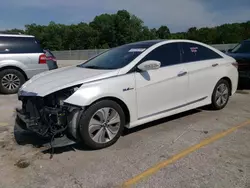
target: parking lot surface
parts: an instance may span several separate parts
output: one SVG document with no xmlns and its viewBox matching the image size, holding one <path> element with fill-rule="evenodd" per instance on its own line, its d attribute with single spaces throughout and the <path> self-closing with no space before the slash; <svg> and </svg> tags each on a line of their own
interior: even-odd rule
<svg viewBox="0 0 250 188">
<path fill-rule="evenodd" d="M 213 188 L 250 188 L 250 90 L 244 90 L 236 93 L 230 100 L 226 108 L 220 111 L 211 111 L 205 108 L 194 110 L 156 121 L 125 132 L 115 145 L 105 149 L 94 151 L 90 151 L 78 145 L 56 149 L 54 157 L 50 159 L 50 152 L 40 152 L 41 148 L 34 147 L 31 140 L 25 142 L 26 135 L 19 130 L 14 133 L 14 108 L 19 106 L 16 95 L 0 96 L 0 188 L 32 188 L 36 187 L 63 188 L 108 188 L 125 186 L 138 187 L 190 188 L 196 187 Z"/>
</svg>

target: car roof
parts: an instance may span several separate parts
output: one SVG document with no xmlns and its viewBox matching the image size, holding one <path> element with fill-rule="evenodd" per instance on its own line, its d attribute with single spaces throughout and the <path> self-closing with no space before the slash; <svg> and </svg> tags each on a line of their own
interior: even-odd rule
<svg viewBox="0 0 250 188">
<path fill-rule="evenodd" d="M 26 37 L 33 38 L 35 37 L 31 35 L 17 34 L 1 34 L 0 32 L 0 37 Z"/>
<path fill-rule="evenodd" d="M 148 46 L 156 44 L 163 41 L 167 41 L 163 39 L 158 39 L 156 40 L 149 40 L 141 41 L 130 43 L 128 44 L 139 45 L 150 45 Z"/>
<path fill-rule="evenodd" d="M 186 39 L 157 39 L 155 40 L 149 40 L 141 41 L 127 44 L 130 45 L 128 44 L 143 45 L 150 45 L 148 46 L 152 45 L 151 46 L 158 43 L 170 41 L 168 42 L 189 42 L 203 45 L 207 45 L 204 43 L 202 43 L 198 41 Z"/>
</svg>

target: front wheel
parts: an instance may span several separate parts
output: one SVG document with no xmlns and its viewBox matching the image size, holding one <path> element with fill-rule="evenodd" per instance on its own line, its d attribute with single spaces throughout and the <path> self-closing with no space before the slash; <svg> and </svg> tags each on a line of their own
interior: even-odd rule
<svg viewBox="0 0 250 188">
<path fill-rule="evenodd" d="M 230 96 L 230 86 L 227 80 L 221 79 L 216 85 L 213 92 L 212 97 L 212 105 L 211 103 L 212 109 L 217 110 L 223 109 L 227 104 Z"/>
<path fill-rule="evenodd" d="M 80 119 L 79 125 L 79 129 L 80 133 L 83 143 L 91 149 L 101 149 L 113 145 L 119 138 L 124 128 L 125 122 L 125 116 L 123 111 L 119 104 L 111 100 L 104 100 L 93 104 L 83 113 Z"/>
</svg>

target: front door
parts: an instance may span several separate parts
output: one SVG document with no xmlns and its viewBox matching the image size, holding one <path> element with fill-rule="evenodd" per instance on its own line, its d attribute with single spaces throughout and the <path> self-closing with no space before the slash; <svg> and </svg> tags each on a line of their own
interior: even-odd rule
<svg viewBox="0 0 250 188">
<path fill-rule="evenodd" d="M 187 71 L 185 65 L 180 64 L 180 52 L 178 43 L 169 43 L 156 48 L 143 58 L 141 61 L 142 62 L 149 60 L 156 60 L 161 62 L 161 66 L 159 69 L 135 73 L 136 87 L 137 98 L 138 114 L 138 119 L 141 119 L 176 109 L 186 103 L 186 98 L 188 87 L 188 76 Z"/>
</svg>

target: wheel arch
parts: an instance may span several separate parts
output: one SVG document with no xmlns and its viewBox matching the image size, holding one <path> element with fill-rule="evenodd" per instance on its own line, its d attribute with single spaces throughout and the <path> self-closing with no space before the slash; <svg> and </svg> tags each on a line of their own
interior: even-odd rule
<svg viewBox="0 0 250 188">
<path fill-rule="evenodd" d="M 13 69 L 18 71 L 22 73 L 25 78 L 25 79 L 27 82 L 28 78 L 26 74 L 21 68 L 14 66 L 3 66 L 5 67 L 1 67 L 0 70 L 1 71 L 8 69 Z"/>
<path fill-rule="evenodd" d="M 124 112 L 125 117 L 125 121 L 126 125 L 130 123 L 130 112 L 128 106 L 124 103 L 126 102 L 124 102 L 120 99 L 116 97 L 103 97 L 101 98 L 100 98 L 96 100 L 89 105 L 87 106 L 90 106 L 95 103 L 103 100 L 111 100 L 115 102 L 120 105 Z"/>
<path fill-rule="evenodd" d="M 232 93 L 232 82 L 230 78 L 228 77 L 224 77 L 220 79 L 217 83 L 221 80 L 226 80 L 229 84 L 230 89 L 229 87 L 230 90 L 230 93 L 229 93 L 231 97 Z"/>
</svg>

